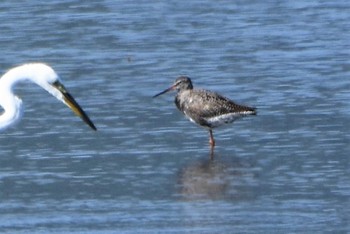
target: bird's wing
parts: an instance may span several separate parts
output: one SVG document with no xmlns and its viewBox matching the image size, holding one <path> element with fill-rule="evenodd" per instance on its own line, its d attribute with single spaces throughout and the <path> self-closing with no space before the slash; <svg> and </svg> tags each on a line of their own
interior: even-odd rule
<svg viewBox="0 0 350 234">
<path fill-rule="evenodd" d="M 205 90 L 190 90 L 189 93 L 183 93 L 186 97 L 177 97 L 175 102 L 179 110 L 183 112 L 192 121 L 205 126 L 212 127 L 213 123 L 212 124 L 213 120 L 217 121 L 217 119 L 225 116 L 225 120 L 229 122 L 233 121 L 243 115 L 251 114 L 255 114 L 255 109 L 250 107 L 239 105 L 235 103 L 231 100 L 220 95 L 214 92 L 209 91 Z"/>
<path fill-rule="evenodd" d="M 238 114 L 242 112 L 251 111 L 253 110 L 253 108 L 242 106 L 237 104 L 231 100 L 220 95 L 214 92 L 203 90 L 192 90 L 191 98 L 187 99 L 184 106 L 184 110 L 190 110 L 187 112 L 191 112 L 195 113 L 203 118 L 209 118 L 220 115 L 232 113 L 236 113 Z"/>
</svg>

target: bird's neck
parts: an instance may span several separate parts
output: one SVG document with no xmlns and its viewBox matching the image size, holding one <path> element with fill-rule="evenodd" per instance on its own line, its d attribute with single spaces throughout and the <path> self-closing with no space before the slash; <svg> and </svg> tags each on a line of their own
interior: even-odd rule
<svg viewBox="0 0 350 234">
<path fill-rule="evenodd" d="M 182 95 L 183 93 L 187 93 L 192 92 L 193 89 L 187 88 L 185 89 L 180 89 L 177 94 L 178 95 Z"/>
<path fill-rule="evenodd" d="M 1 89 L 8 90 L 12 90 L 14 85 L 21 81 L 26 80 L 27 80 L 31 77 L 29 77 L 32 73 L 30 67 L 26 66 L 18 66 L 20 67 L 13 68 L 6 72 L 0 79 L 0 85 Z"/>
<path fill-rule="evenodd" d="M 26 80 L 32 81 L 59 99 L 64 100 L 60 91 L 52 87 L 52 83 L 58 80 L 58 76 L 53 69 L 45 64 L 39 63 L 29 63 L 11 69 L 3 75 L 0 79 L 0 130 L 11 124 L 15 122 L 20 118 L 21 114 L 21 100 L 13 94 L 13 88 L 15 84 L 21 81 Z M 2 114 L 1 107 L 4 111 Z"/>
<path fill-rule="evenodd" d="M 27 79 L 22 70 L 11 69 L 0 78 L 0 131 L 8 126 L 13 124 L 20 119 L 22 112 L 22 102 L 19 98 L 14 95 L 13 90 L 13 86 L 17 83 L 22 80 L 26 80 Z"/>
<path fill-rule="evenodd" d="M 10 125 L 11 125 L 17 122 L 20 118 L 22 114 L 22 107 L 21 109 L 22 102 L 19 98 L 13 95 L 6 97 L 6 100 L 1 100 L 0 104 L 4 111 L 3 110 L 2 115 L 0 111 L 0 130 L 4 129 Z"/>
</svg>

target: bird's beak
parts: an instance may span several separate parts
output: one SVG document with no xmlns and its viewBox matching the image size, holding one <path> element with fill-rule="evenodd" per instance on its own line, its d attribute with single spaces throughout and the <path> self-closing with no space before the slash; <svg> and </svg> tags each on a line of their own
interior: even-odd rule
<svg viewBox="0 0 350 234">
<path fill-rule="evenodd" d="M 62 101 L 78 116 L 87 124 L 94 130 L 96 131 L 97 129 L 93 123 L 84 111 L 75 100 L 68 92 L 64 86 L 58 80 L 51 85 L 55 88 L 63 95 L 63 99 Z"/>
<path fill-rule="evenodd" d="M 161 92 L 153 96 L 153 98 L 154 98 L 168 92 L 175 89 L 175 85 L 172 86 Z"/>
</svg>

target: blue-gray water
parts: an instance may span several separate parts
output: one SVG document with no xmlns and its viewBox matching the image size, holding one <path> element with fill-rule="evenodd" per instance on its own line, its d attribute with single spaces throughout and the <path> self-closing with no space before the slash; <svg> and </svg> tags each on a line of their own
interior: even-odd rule
<svg viewBox="0 0 350 234">
<path fill-rule="evenodd" d="M 18 64 L 30 61 L 46 62 L 55 68 L 72 94 L 87 112 L 98 128 L 97 133 L 91 130 L 67 108 L 34 85 L 25 83 L 17 86 L 16 92 L 25 101 L 25 112 L 21 123 L 0 133 L 0 233 L 322 233 L 345 233 L 350 231 L 350 133 L 350 42 L 350 4 L 348 0 L 325 1 L 200 1 L 93 1 L 63 0 L 42 2 L 5 0 L 0 5 L 0 21 L 1 73 Z M 240 103 L 258 107 L 258 116 L 243 119 L 233 124 L 214 131 L 217 145 L 213 162 L 209 157 L 208 133 L 185 119 L 173 104 L 174 93 L 151 99 L 153 95 L 169 86 L 177 76 L 184 74 L 190 76 L 195 86 L 216 91 Z"/>
</svg>

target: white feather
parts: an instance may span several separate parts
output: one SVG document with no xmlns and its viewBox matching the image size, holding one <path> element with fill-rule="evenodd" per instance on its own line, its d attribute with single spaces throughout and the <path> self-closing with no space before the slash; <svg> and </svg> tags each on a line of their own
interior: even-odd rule
<svg viewBox="0 0 350 234">
<path fill-rule="evenodd" d="M 216 116 L 210 118 L 206 118 L 206 120 L 212 128 L 218 127 L 225 124 L 233 122 L 238 119 L 244 116 L 252 113 L 251 111 L 244 111 L 246 112 L 232 113 L 224 114 Z"/>
</svg>

